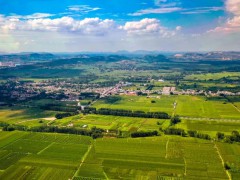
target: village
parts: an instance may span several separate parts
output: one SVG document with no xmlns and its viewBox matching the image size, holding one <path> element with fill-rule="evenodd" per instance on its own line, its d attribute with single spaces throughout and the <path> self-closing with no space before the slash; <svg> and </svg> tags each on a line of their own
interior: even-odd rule
<svg viewBox="0 0 240 180">
<path fill-rule="evenodd" d="M 36 82 L 27 82 L 9 81 L 9 82 L 1 85 L 0 93 L 3 99 L 10 99 L 18 101 L 22 101 L 31 99 L 35 97 L 44 96 L 54 99 L 64 101 L 78 101 L 81 93 L 94 93 L 99 94 L 99 97 L 102 98 L 113 95 L 117 95 L 134 96 L 144 95 L 148 97 L 156 97 L 160 95 L 167 95 L 165 96 L 174 95 L 201 95 L 209 97 L 214 96 L 219 96 L 224 95 L 231 96 L 240 95 L 240 92 L 235 93 L 227 91 L 219 91 L 215 92 L 200 90 L 190 89 L 184 90 L 178 89 L 173 86 L 165 86 L 156 90 L 149 90 L 147 87 L 143 90 L 132 90 L 130 87 L 134 85 L 133 83 L 120 81 L 114 86 L 106 87 L 102 87 L 98 84 L 76 84 L 63 81 L 59 82 L 48 81 Z"/>
</svg>

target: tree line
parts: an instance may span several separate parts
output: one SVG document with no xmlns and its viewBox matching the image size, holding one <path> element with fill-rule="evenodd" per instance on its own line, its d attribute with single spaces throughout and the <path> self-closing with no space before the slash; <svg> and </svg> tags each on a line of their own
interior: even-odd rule
<svg viewBox="0 0 240 180">
<path fill-rule="evenodd" d="M 163 134 L 172 135 L 176 135 L 184 137 L 193 137 L 202 139 L 211 140 L 211 137 L 207 134 L 202 133 L 195 131 L 190 130 L 186 132 L 184 129 L 171 127 L 169 128 L 168 128 L 164 130 L 161 130 L 165 133 Z"/>
<path fill-rule="evenodd" d="M 21 125 L 11 125 L 6 123 L 2 123 L 0 124 L 3 128 L 1 129 L 4 131 L 12 131 L 17 130 L 24 131 L 39 132 L 56 133 L 74 134 L 79 135 L 89 136 L 93 138 L 94 139 L 98 138 L 103 137 L 105 131 L 103 129 L 94 127 L 89 130 L 89 129 L 76 128 L 70 127 L 72 128 L 66 127 L 51 126 L 47 126 L 31 127 L 31 128 Z"/>
<path fill-rule="evenodd" d="M 135 117 L 153 118 L 162 119 L 167 119 L 171 118 L 167 113 L 163 112 L 147 112 L 147 113 L 143 111 L 134 111 L 130 110 L 116 109 L 105 108 L 101 108 L 97 110 L 96 108 L 92 107 L 85 107 L 84 110 L 81 111 L 86 114 L 91 113 L 95 114 L 108 115 L 118 116 Z"/>
<path fill-rule="evenodd" d="M 240 142 L 240 135 L 239 131 L 235 131 L 237 130 L 233 131 L 232 131 L 231 135 L 225 135 L 225 134 L 221 132 L 217 132 L 216 136 L 217 140 L 229 143 Z"/>
</svg>

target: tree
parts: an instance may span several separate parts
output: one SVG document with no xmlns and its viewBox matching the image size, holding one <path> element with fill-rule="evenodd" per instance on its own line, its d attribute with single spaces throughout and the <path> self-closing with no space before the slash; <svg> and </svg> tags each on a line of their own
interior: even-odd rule
<svg viewBox="0 0 240 180">
<path fill-rule="evenodd" d="M 171 125 L 174 125 L 180 122 L 181 122 L 180 117 L 177 115 L 171 118 Z"/>
<path fill-rule="evenodd" d="M 224 133 L 218 132 L 217 132 L 216 136 L 218 140 L 220 140 L 224 139 L 225 135 Z"/>
</svg>

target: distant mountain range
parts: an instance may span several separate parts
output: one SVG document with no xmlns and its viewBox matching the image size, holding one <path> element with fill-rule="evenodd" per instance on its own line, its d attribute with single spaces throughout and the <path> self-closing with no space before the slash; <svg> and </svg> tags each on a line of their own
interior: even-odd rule
<svg viewBox="0 0 240 180">
<path fill-rule="evenodd" d="M 240 52 L 229 52 L 217 51 L 219 52 L 215 52 L 197 53 L 178 53 L 171 57 L 175 59 L 192 60 L 221 60 L 225 61 L 232 60 L 240 60 Z"/>
<path fill-rule="evenodd" d="M 110 52 L 87 52 L 65 53 L 44 53 L 40 52 L 36 53 L 29 52 L 25 52 L 13 54 L 0 54 L 0 62 L 7 62 L 11 61 L 18 62 L 23 62 L 42 61 L 46 61 L 58 59 L 63 59 L 80 58 L 86 55 L 94 56 L 98 55 L 103 56 L 116 55 L 121 57 L 122 56 L 129 56 L 129 57 L 133 55 L 137 56 L 150 58 L 150 56 L 153 58 L 162 59 L 163 55 L 165 60 L 188 60 L 192 61 L 207 60 L 219 60 L 223 61 L 236 60 L 240 60 L 240 52 L 219 52 L 221 51 L 215 52 L 169 52 L 151 51 L 147 51 L 143 50 L 131 51 L 133 52 L 122 50 L 124 51 Z"/>
<path fill-rule="evenodd" d="M 41 61 L 55 59 L 56 57 L 56 56 L 50 53 L 18 53 L 16 54 L 4 54 L 0 55 L 0 61 Z"/>
</svg>

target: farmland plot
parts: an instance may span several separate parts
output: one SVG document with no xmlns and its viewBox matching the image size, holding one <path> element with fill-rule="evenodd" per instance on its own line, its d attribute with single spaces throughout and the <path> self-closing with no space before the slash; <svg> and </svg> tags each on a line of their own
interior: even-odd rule
<svg viewBox="0 0 240 180">
<path fill-rule="evenodd" d="M 78 168 L 80 163 L 88 148 L 92 141 L 90 137 L 79 136 L 73 135 L 38 133 L 28 133 L 15 131 L 13 132 L 0 132 L 0 140 L 1 144 L 0 149 L 0 179 L 71 179 Z"/>
</svg>

